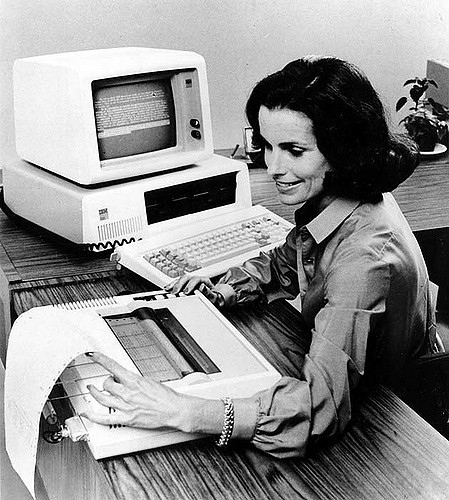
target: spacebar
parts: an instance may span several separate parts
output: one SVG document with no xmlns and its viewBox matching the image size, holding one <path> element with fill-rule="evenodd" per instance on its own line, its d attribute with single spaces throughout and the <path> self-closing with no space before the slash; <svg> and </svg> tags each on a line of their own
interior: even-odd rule
<svg viewBox="0 0 449 500">
<path fill-rule="evenodd" d="M 242 255 L 249 251 L 259 249 L 261 248 L 261 245 L 255 243 L 245 247 L 241 247 L 236 250 L 229 252 L 220 254 L 216 257 L 208 260 L 199 260 L 199 264 L 204 268 L 224 261 L 224 260 L 232 258 L 236 256 Z"/>
</svg>

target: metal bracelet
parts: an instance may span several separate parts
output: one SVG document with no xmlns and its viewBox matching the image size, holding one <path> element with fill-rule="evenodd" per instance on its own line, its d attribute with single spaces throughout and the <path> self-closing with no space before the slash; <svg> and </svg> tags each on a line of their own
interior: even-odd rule
<svg viewBox="0 0 449 500">
<path fill-rule="evenodd" d="M 224 421 L 222 431 L 216 443 L 218 447 L 226 447 L 230 441 L 234 426 L 234 404 L 231 398 L 226 397 L 221 400 L 224 406 Z"/>
</svg>

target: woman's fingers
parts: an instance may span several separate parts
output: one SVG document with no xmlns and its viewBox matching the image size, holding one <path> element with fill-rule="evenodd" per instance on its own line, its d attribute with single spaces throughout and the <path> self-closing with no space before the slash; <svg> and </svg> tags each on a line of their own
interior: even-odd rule
<svg viewBox="0 0 449 500">
<path fill-rule="evenodd" d="M 202 285 L 204 285 L 208 287 L 212 287 L 213 286 L 209 279 L 203 277 L 199 277 L 195 276 L 190 279 L 186 285 L 184 291 L 187 295 L 192 293 Z"/>
<path fill-rule="evenodd" d="M 128 370 L 112 359 L 105 355 L 99 352 L 90 352 L 85 354 L 93 361 L 99 364 L 114 376 L 115 379 L 122 383 L 128 383 L 134 381 L 138 376 Z"/>
<path fill-rule="evenodd" d="M 123 400 L 113 394 L 109 394 L 99 390 L 93 385 L 88 385 L 87 387 L 94 399 L 99 403 L 104 406 L 122 410 L 122 411 L 126 411 L 127 405 Z"/>
<path fill-rule="evenodd" d="M 112 407 L 110 407 L 110 412 L 102 411 L 97 411 L 94 409 L 87 408 L 87 409 L 79 415 L 86 418 L 93 422 L 104 425 L 125 425 L 130 420 L 128 416 L 123 412 Z"/>
<path fill-rule="evenodd" d="M 176 281 L 166 286 L 165 289 L 166 290 L 176 294 L 177 293 L 183 292 L 187 294 L 191 294 L 195 290 L 199 288 L 201 284 L 203 284 L 208 287 L 212 289 L 213 285 L 209 278 L 201 276 L 184 275 Z"/>
<path fill-rule="evenodd" d="M 170 291 L 174 293 L 178 293 L 182 291 L 186 283 L 190 280 L 191 276 L 189 275 L 185 275 L 179 278 L 180 279 L 175 280 L 164 287 L 165 291 Z"/>
<path fill-rule="evenodd" d="M 122 384 L 116 382 L 112 376 L 107 378 L 106 378 L 103 383 L 103 389 L 112 395 L 122 399 L 126 398 L 127 395 L 126 386 Z"/>
</svg>

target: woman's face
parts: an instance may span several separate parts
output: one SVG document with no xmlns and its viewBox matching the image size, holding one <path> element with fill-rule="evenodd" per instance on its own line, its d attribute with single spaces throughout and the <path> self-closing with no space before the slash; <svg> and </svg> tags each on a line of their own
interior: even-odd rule
<svg viewBox="0 0 449 500">
<path fill-rule="evenodd" d="M 259 125 L 265 151 L 265 162 L 268 168 L 268 172 L 275 181 L 281 203 L 289 205 L 294 205 L 303 203 L 323 193 L 323 181 L 325 174 L 330 168 L 329 163 L 319 150 L 313 130 L 313 124 L 309 117 L 303 113 L 284 108 L 269 109 L 262 105 L 259 111 Z"/>
</svg>

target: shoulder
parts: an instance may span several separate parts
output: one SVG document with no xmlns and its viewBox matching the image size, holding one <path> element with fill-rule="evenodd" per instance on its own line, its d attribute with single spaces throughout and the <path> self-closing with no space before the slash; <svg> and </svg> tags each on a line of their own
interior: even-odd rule
<svg viewBox="0 0 449 500">
<path fill-rule="evenodd" d="M 364 203 L 360 204 L 341 226 L 338 231 L 340 237 L 343 243 L 350 245 L 355 245 L 365 250 L 380 251 L 386 242 L 404 239 L 412 238 L 412 232 L 403 214 L 391 193 L 384 193 L 381 201 L 377 203 Z"/>
<path fill-rule="evenodd" d="M 329 239 L 324 250 L 327 255 L 329 273 L 340 275 L 345 274 L 356 280 L 363 279 L 362 275 L 370 273 L 387 273 L 392 274 L 410 271 L 411 262 L 416 266 L 422 267 L 422 258 L 419 246 L 402 212 L 391 194 L 383 194 L 383 200 L 374 204 L 368 203 L 360 204 Z"/>
</svg>

